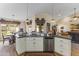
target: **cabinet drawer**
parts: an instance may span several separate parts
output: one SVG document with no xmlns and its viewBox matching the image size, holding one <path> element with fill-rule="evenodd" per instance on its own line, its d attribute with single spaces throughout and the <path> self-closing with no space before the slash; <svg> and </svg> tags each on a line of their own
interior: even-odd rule
<svg viewBox="0 0 79 59">
<path fill-rule="evenodd" d="M 63 49 L 59 47 L 59 49 L 55 50 L 56 52 L 62 55 L 66 56 L 70 56 L 71 54 L 72 53 L 68 50 L 65 50 L 63 47 Z"/>
<path fill-rule="evenodd" d="M 65 48 L 61 49 L 61 48 L 56 51 L 57 52 L 62 55 L 66 56 L 70 56 L 71 55 L 71 51 L 69 50 L 63 49 Z"/>
<path fill-rule="evenodd" d="M 43 51 L 43 39 L 38 39 L 34 42 L 36 42 L 35 46 L 37 51 Z"/>
<path fill-rule="evenodd" d="M 33 40 L 38 40 L 39 39 L 40 40 L 44 38 L 42 37 L 31 37 L 28 39 Z"/>
<path fill-rule="evenodd" d="M 55 48 L 55 52 L 56 52 L 62 55 L 64 54 L 63 50 L 59 47 L 57 48 Z"/>
</svg>

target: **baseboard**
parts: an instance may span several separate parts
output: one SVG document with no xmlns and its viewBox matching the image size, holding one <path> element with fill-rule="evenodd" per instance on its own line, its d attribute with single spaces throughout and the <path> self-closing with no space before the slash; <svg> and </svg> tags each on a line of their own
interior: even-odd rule
<svg viewBox="0 0 79 59">
<path fill-rule="evenodd" d="M 17 56 L 21 56 L 27 53 L 49 53 L 47 52 L 51 53 L 55 54 L 53 53 L 55 52 L 43 51 L 28 51 L 18 54 L 17 50 L 16 52 Z M 56 55 L 54 55 L 54 56 L 55 56 Z"/>
</svg>

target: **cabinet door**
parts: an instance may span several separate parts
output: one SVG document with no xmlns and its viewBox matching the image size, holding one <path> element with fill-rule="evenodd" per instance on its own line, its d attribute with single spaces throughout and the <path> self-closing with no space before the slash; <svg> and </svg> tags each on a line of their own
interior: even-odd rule
<svg viewBox="0 0 79 59">
<path fill-rule="evenodd" d="M 30 52 L 28 51 L 34 51 L 34 43 L 32 38 L 27 38 L 26 41 L 26 51 Z"/>
<path fill-rule="evenodd" d="M 17 38 L 16 41 L 16 50 L 18 53 L 18 54 L 22 53 L 26 51 L 26 45 L 25 47 L 26 42 L 26 38 Z"/>
<path fill-rule="evenodd" d="M 71 55 L 71 40 L 66 39 L 62 38 L 55 38 L 55 51 L 61 54 L 62 55 L 66 55 L 64 56 L 68 55 Z"/>
<path fill-rule="evenodd" d="M 62 54 L 63 54 L 60 46 L 61 46 L 60 38 L 55 37 L 55 41 L 54 39 L 55 45 L 54 43 L 55 47 L 54 45 L 55 49 L 55 52 Z"/>
<path fill-rule="evenodd" d="M 35 46 L 35 50 L 38 51 L 43 51 L 43 38 L 41 37 L 37 37 L 39 38 L 36 38 L 35 42 L 36 42 Z"/>
<path fill-rule="evenodd" d="M 64 47 L 64 55 L 69 55 L 67 56 L 71 55 L 71 40 L 64 40 L 64 45 L 63 43 Z"/>
</svg>

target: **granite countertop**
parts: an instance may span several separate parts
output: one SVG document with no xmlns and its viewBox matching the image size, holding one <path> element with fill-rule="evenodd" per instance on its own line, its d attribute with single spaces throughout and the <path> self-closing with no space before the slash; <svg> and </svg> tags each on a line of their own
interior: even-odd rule
<svg viewBox="0 0 79 59">
<path fill-rule="evenodd" d="M 71 39 L 71 37 L 69 36 L 58 35 L 54 36 L 57 37 L 67 39 Z"/>
<path fill-rule="evenodd" d="M 73 31 L 69 32 L 69 34 L 78 34 L 79 36 L 79 31 Z"/>
<path fill-rule="evenodd" d="M 16 38 L 20 38 L 31 37 L 45 37 L 43 36 L 21 36 Z"/>
<path fill-rule="evenodd" d="M 44 36 L 21 36 L 16 38 L 21 38 L 32 37 L 43 37 L 45 39 L 54 39 L 54 37 L 50 37 Z"/>
<path fill-rule="evenodd" d="M 43 37 L 45 39 L 54 39 L 54 37 L 57 37 L 67 39 L 71 39 L 71 37 L 69 36 L 60 35 L 56 35 L 52 37 L 42 36 L 21 36 L 16 38 L 20 38 L 31 37 Z"/>
</svg>

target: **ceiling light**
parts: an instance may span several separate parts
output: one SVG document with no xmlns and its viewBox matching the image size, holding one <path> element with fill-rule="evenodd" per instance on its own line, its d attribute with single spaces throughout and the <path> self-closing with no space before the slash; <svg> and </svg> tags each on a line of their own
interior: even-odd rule
<svg viewBox="0 0 79 59">
<path fill-rule="evenodd" d="M 29 20 L 28 17 L 28 9 L 29 7 L 27 3 L 27 18 L 25 22 L 27 22 L 28 25 L 32 24 L 32 20 Z"/>
<path fill-rule="evenodd" d="M 27 6 L 27 17 L 26 21 L 30 20 L 28 18 L 28 3 Z"/>
<path fill-rule="evenodd" d="M 72 20 L 76 20 L 75 21 L 79 18 L 75 18 Z"/>
<path fill-rule="evenodd" d="M 53 20 L 52 18 L 51 22 L 55 22 L 54 18 Z"/>
<path fill-rule="evenodd" d="M 57 15 L 60 16 L 61 16 L 61 14 Z"/>
<path fill-rule="evenodd" d="M 12 14 L 12 16 L 15 16 L 15 14 Z"/>
</svg>

